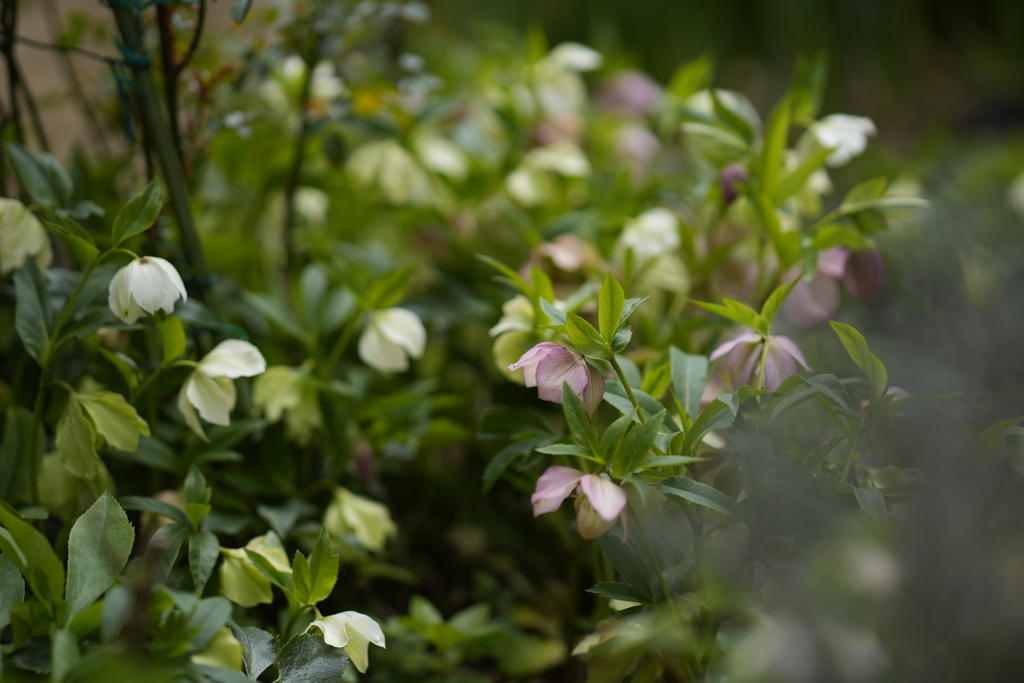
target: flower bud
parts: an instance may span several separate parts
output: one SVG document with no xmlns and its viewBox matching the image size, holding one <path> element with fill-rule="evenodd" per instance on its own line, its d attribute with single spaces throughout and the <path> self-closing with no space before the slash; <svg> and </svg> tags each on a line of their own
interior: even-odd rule
<svg viewBox="0 0 1024 683">
<path fill-rule="evenodd" d="M 739 194 L 735 185 L 738 183 L 746 183 L 749 179 L 749 174 L 745 166 L 738 164 L 732 164 L 723 169 L 720 179 L 723 202 L 728 205 L 735 201 Z"/>
<path fill-rule="evenodd" d="M 133 261 L 119 270 L 111 281 L 109 287 L 109 305 L 114 314 L 125 323 L 134 324 L 143 312 L 153 314 L 158 310 L 162 310 L 167 314 L 172 314 L 178 297 L 187 302 L 187 294 L 182 279 L 174 267 L 167 261 L 158 257 L 142 257 Z"/>
<path fill-rule="evenodd" d="M 850 295 L 860 298 L 871 298 L 878 292 L 882 285 L 885 273 L 884 261 L 880 252 L 876 249 L 850 251 L 846 261 L 842 278 L 844 287 Z"/>
</svg>

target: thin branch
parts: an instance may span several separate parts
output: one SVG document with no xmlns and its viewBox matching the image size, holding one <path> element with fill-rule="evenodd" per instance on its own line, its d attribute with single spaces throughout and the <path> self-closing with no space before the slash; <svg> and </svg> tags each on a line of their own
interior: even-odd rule
<svg viewBox="0 0 1024 683">
<path fill-rule="evenodd" d="M 22 128 L 18 98 L 18 77 L 14 59 L 14 37 L 16 33 L 17 11 L 17 0 L 3 0 L 2 8 L 0 8 L 0 24 L 2 28 L 3 39 L 1 48 L 7 65 L 8 85 L 8 90 L 10 101 L 10 118 L 14 127 L 15 139 L 19 142 L 24 142 L 24 132 Z"/>
<path fill-rule="evenodd" d="M 298 188 L 305 152 L 310 123 L 307 110 L 312 81 L 313 65 L 309 60 L 305 62 L 306 71 L 304 76 L 300 98 L 301 116 L 300 126 L 295 141 L 295 148 L 293 162 L 289 172 L 285 189 L 285 209 L 282 233 L 284 256 L 283 280 L 286 292 L 293 259 L 290 238 L 291 229 L 295 219 L 295 194 Z"/>
<path fill-rule="evenodd" d="M 35 99 L 32 94 L 17 62 L 12 62 L 15 70 L 18 76 L 18 83 L 29 113 L 29 117 L 32 122 L 39 143 L 42 150 L 47 152 L 51 151 L 49 143 Z"/>
<path fill-rule="evenodd" d="M 15 35 L 14 40 L 19 43 L 38 49 L 68 53 L 71 53 L 109 64 L 119 64 L 123 62 L 120 59 L 115 57 L 80 48 L 55 44 L 46 43 L 22 36 Z"/>
</svg>

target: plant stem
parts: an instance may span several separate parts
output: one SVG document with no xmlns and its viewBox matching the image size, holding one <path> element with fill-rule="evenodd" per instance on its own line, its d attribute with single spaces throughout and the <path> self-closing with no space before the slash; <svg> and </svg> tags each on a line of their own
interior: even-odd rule
<svg viewBox="0 0 1024 683">
<path fill-rule="evenodd" d="M 860 438 L 867 419 L 867 413 L 862 417 L 858 424 L 857 429 L 851 440 L 851 446 L 847 456 L 841 476 L 837 484 L 837 487 L 846 481 L 852 466 L 854 458 L 858 448 Z"/>
<path fill-rule="evenodd" d="M 611 364 L 626 392 L 629 399 L 636 409 L 641 423 L 646 421 L 643 411 L 639 404 L 631 387 L 626 378 L 622 369 L 613 353 L 609 358 Z"/>
<path fill-rule="evenodd" d="M 14 127 L 15 140 L 20 143 L 24 143 L 24 134 L 21 123 L 20 109 L 18 103 L 18 73 L 14 56 L 14 46 L 17 22 L 17 0 L 3 0 L 0 10 L 0 26 L 2 26 L 2 51 L 6 59 L 10 105 L 10 119 Z"/>
<path fill-rule="evenodd" d="M 328 379 L 332 373 L 340 358 L 355 332 L 358 326 L 358 322 L 362 314 L 362 311 L 357 311 L 346 325 L 344 330 L 331 350 L 321 368 L 318 368 L 318 374 L 321 379 Z"/>
<path fill-rule="evenodd" d="M 166 121 L 163 116 L 149 64 L 132 64 L 133 75 L 141 90 L 139 104 L 150 135 L 150 139 L 160 163 L 170 197 L 170 203 L 181 233 L 182 242 L 189 262 L 195 274 L 205 280 L 208 270 L 191 210 L 188 188 L 181 163 Z M 141 46 L 142 32 L 140 21 L 128 5 L 114 4 L 112 8 L 124 43 L 130 48 Z"/>
<path fill-rule="evenodd" d="M 305 153 L 306 141 L 309 130 L 309 118 L 307 112 L 308 99 L 310 94 L 313 70 L 313 64 L 305 59 L 305 71 L 300 98 L 300 124 L 295 141 L 294 157 L 286 183 L 285 192 L 285 211 L 282 232 L 284 255 L 283 280 L 286 292 L 289 278 L 293 265 L 293 258 L 290 240 L 290 233 L 295 217 L 295 194 L 298 188 Z"/>
</svg>

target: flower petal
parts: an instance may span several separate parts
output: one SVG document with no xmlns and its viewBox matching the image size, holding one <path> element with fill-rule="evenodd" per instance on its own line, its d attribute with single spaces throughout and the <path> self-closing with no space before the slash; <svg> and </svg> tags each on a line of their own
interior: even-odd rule
<svg viewBox="0 0 1024 683">
<path fill-rule="evenodd" d="M 577 529 L 583 539 L 591 540 L 602 536 L 615 526 L 616 520 L 605 520 L 594 508 L 586 496 L 578 496 L 575 502 L 575 512 Z"/>
<path fill-rule="evenodd" d="M 204 441 L 209 442 L 208 438 L 205 434 L 197 415 L 194 409 L 187 399 L 187 390 L 188 386 L 191 381 L 191 376 L 185 383 L 179 393 L 177 404 L 187 426 Z"/>
<path fill-rule="evenodd" d="M 563 403 L 563 384 L 567 382 L 572 390 L 579 396 L 583 395 L 590 381 L 589 367 L 582 356 L 563 347 L 548 353 L 542 361 L 537 365 L 536 376 L 539 398 L 556 403 Z"/>
<path fill-rule="evenodd" d="M 534 517 L 557 510 L 579 482 L 585 473 L 573 468 L 562 466 L 551 466 L 538 479 L 535 490 L 531 497 L 531 503 L 533 507 Z"/>
<path fill-rule="evenodd" d="M 794 287 L 782 307 L 788 317 L 802 325 L 811 326 L 827 320 L 838 307 L 839 303 L 839 290 L 837 281 L 832 277 L 822 273 L 819 268 L 818 274 L 809 282 L 801 278 Z"/>
<path fill-rule="evenodd" d="M 150 262 L 158 267 L 164 273 L 176 292 L 179 294 L 183 302 L 187 302 L 187 292 L 179 273 L 169 262 L 162 258 L 156 257 L 147 257 Z M 170 310 L 164 309 L 169 314 L 173 312 L 173 303 L 178 298 L 175 296 L 172 300 L 172 305 Z"/>
<path fill-rule="evenodd" d="M 589 380 L 581 398 L 589 413 L 591 417 L 603 399 L 605 388 L 605 379 L 598 369 L 588 366 Z"/>
<path fill-rule="evenodd" d="M 811 370 L 798 346 L 788 337 L 779 335 L 781 336 L 774 336 L 770 338 L 770 346 L 776 346 L 792 357 L 802 365 L 806 370 Z"/>
<path fill-rule="evenodd" d="M 418 358 L 422 356 L 426 340 L 426 331 L 419 317 L 414 313 L 406 309 L 397 307 L 376 311 L 372 315 L 371 326 L 376 326 L 382 335 L 405 350 L 412 358 Z"/>
<path fill-rule="evenodd" d="M 200 361 L 198 369 L 204 374 L 210 377 L 223 377 L 234 378 L 258 375 L 266 371 L 266 362 L 260 351 L 251 343 L 240 340 L 226 340 L 217 345 Z"/>
<path fill-rule="evenodd" d="M 189 403 L 196 408 L 201 416 L 208 422 L 223 426 L 230 425 L 230 411 L 234 404 L 235 398 L 234 385 L 230 379 L 221 377 L 215 378 L 209 376 L 202 372 L 197 371 L 192 373 L 184 388 Z"/>
<path fill-rule="evenodd" d="M 722 344 L 712 352 L 709 361 L 713 362 L 731 351 L 737 346 L 741 344 L 754 344 L 760 341 L 761 337 L 757 334 L 752 332 L 745 332 L 733 339 Z"/>
<path fill-rule="evenodd" d="M 384 336 L 378 327 L 371 322 L 361 335 L 358 345 L 358 356 L 367 364 L 381 372 L 386 373 L 401 372 L 407 370 L 409 366 L 407 355 L 402 348 Z"/>
<path fill-rule="evenodd" d="M 125 323 L 134 324 L 141 314 L 141 310 L 131 296 L 127 274 L 128 265 L 119 270 L 111 280 L 108 290 L 108 304 L 113 313 Z"/>
<path fill-rule="evenodd" d="M 612 482 L 597 475 L 589 474 L 581 478 L 580 487 L 594 509 L 603 520 L 614 522 L 625 507 L 627 502 L 627 494 L 621 487 Z"/>
<path fill-rule="evenodd" d="M 321 630 L 323 634 L 325 642 L 333 647 L 342 648 L 349 644 L 350 637 L 346 628 L 349 618 L 346 613 L 339 613 L 313 621 L 310 626 L 311 629 L 314 625 Z"/>
<path fill-rule="evenodd" d="M 537 386 L 537 381 L 536 376 L 538 363 L 555 350 L 565 349 L 558 344 L 553 342 L 543 342 L 536 345 L 521 356 L 517 362 L 508 366 L 507 370 L 511 373 L 521 368 L 523 369 L 523 379 L 526 387 L 533 387 Z"/>
</svg>

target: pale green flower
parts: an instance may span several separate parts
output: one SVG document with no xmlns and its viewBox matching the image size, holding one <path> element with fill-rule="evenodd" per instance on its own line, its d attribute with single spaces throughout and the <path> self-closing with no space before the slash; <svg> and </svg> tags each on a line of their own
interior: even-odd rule
<svg viewBox="0 0 1024 683">
<path fill-rule="evenodd" d="M 26 206 L 16 199 L 0 198 L 0 277 L 21 266 L 26 257 L 33 257 L 41 268 L 48 267 L 53 258 L 49 238 L 43 225 Z"/>
<path fill-rule="evenodd" d="M 409 368 L 408 357 L 421 358 L 426 342 L 426 331 L 418 316 L 407 309 L 395 307 L 372 312 L 369 322 L 358 343 L 358 354 L 363 361 L 372 367 L 384 373 L 401 372 Z"/>
<path fill-rule="evenodd" d="M 241 340 L 227 340 L 217 345 L 198 365 L 195 370 L 185 381 L 179 394 L 178 405 L 187 425 L 198 435 L 205 440 L 206 436 L 199 421 L 198 416 L 210 423 L 225 426 L 230 425 L 230 413 L 236 402 L 236 390 L 232 380 L 239 377 L 259 375 L 266 370 L 266 363 L 262 355 L 253 344 Z"/>
<path fill-rule="evenodd" d="M 272 602 L 273 598 L 270 581 L 263 576 L 245 553 L 246 548 L 263 556 L 275 568 L 285 574 L 291 574 L 291 568 L 280 540 L 272 531 L 267 534 L 254 538 L 243 548 L 234 549 L 220 548 L 223 558 L 220 569 L 220 578 L 221 594 L 233 602 L 243 607 L 251 607 L 261 603 L 268 604 Z"/>
<path fill-rule="evenodd" d="M 254 401 L 270 422 L 278 422 L 284 416 L 287 436 L 302 444 L 308 443 L 312 431 L 322 425 L 322 415 L 320 410 L 316 383 L 303 367 L 274 366 L 269 368 L 254 381 Z"/>
<path fill-rule="evenodd" d="M 311 624 L 308 630 L 317 629 L 323 634 L 326 643 L 331 646 L 345 649 L 352 663 L 360 673 L 365 673 L 368 666 L 368 647 L 370 643 L 385 649 L 385 637 L 379 625 L 370 617 L 354 611 L 348 611 L 324 617 L 321 616 Z"/>
<path fill-rule="evenodd" d="M 397 534 L 397 528 L 387 507 L 381 503 L 357 495 L 342 487 L 337 487 L 334 492 L 334 496 L 325 513 L 324 523 L 329 533 L 335 536 L 354 535 L 361 545 L 372 552 L 379 552 L 383 550 L 388 539 Z"/>
</svg>

